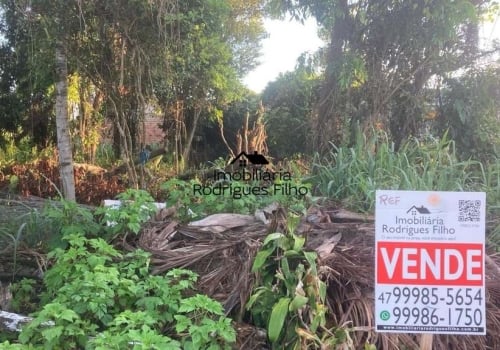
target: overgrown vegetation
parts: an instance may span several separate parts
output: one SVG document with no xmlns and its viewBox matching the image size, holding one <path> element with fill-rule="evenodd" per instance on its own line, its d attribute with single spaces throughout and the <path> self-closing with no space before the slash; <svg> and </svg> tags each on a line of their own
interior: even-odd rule
<svg viewBox="0 0 500 350">
<path fill-rule="evenodd" d="M 304 251 L 305 237 L 298 236 L 294 233 L 301 217 L 292 215 L 287 219 L 287 233 L 272 233 L 266 237 L 260 250 L 257 254 L 251 271 L 257 274 L 257 281 L 252 294 L 246 306 L 255 324 L 267 329 L 269 340 L 272 344 L 273 349 L 280 349 L 284 347 L 289 349 L 328 348 L 334 348 L 345 341 L 347 335 L 343 329 L 327 329 L 326 318 L 327 309 L 326 302 L 326 285 L 320 278 L 316 265 L 317 253 Z"/>
<path fill-rule="evenodd" d="M 445 135 L 442 139 L 430 137 L 420 140 L 412 138 L 397 149 L 386 133 L 376 129 L 367 136 L 358 130 L 355 142 L 351 147 L 331 145 L 330 152 L 324 156 L 316 156 L 313 163 L 311 180 L 319 194 L 342 201 L 343 205 L 354 210 L 365 212 L 372 212 L 374 208 L 374 197 L 376 189 L 414 190 L 465 191 L 486 191 L 490 209 L 497 209 L 500 198 L 500 166 L 498 159 L 485 164 L 473 159 L 460 161 L 456 154 L 455 143 Z"/>
<path fill-rule="evenodd" d="M 174 224 L 161 233 L 164 239 L 180 232 L 172 226 L 220 212 L 249 214 L 277 202 L 289 215 L 286 228 L 256 242 L 267 228 L 256 229 L 257 234 L 231 245 L 233 254 L 245 249 L 247 259 L 258 250 L 247 286 L 255 281 L 254 289 L 231 300 L 229 311 L 240 302 L 242 317 L 267 331 L 268 343 L 275 349 L 373 348 L 373 344 L 351 344 L 350 331 L 358 325 L 334 324 L 328 310 L 343 314 L 343 300 L 335 307 L 316 253 L 305 250 L 305 238 L 295 232 L 300 215 L 310 215 L 331 224 L 328 214 L 313 216 L 309 193 L 356 212 L 373 213 L 376 189 L 456 191 L 486 191 L 490 247 L 500 248 L 500 70 L 498 64 L 499 42 L 479 45 L 480 24 L 498 15 L 499 1 L 442 0 L 428 1 L 267 0 L 57 1 L 42 0 L 20 1 L 0 0 L 0 189 L 5 210 L 0 213 L 0 253 L 10 264 L 9 279 L 17 280 L 20 252 L 32 254 L 41 281 L 21 279 L 12 286 L 12 309 L 23 313 L 34 312 L 35 320 L 23 329 L 16 344 L 0 343 L 0 348 L 91 349 L 227 349 L 235 345 L 235 329 L 219 303 L 196 291 L 197 276 L 192 272 L 164 267 L 162 275 L 151 275 L 151 255 L 141 250 L 129 251 L 128 239 L 135 239 L 155 210 L 155 199 L 177 209 Z M 315 17 L 326 46 L 317 52 L 301 54 L 294 70 L 281 75 L 259 95 L 241 85 L 242 78 L 256 66 L 264 31 L 263 16 L 299 18 Z M 195 163 L 204 169 L 212 158 L 211 169 L 228 169 L 228 153 L 232 158 L 242 151 L 263 153 L 275 168 L 293 169 L 291 180 L 237 181 L 229 177 L 207 180 L 200 169 L 187 173 Z M 90 210 L 62 198 L 69 195 L 62 185 L 75 178 L 76 203 L 98 205 L 105 199 L 116 198 L 122 201 L 121 207 Z M 157 116 L 157 126 L 165 132 L 164 140 L 154 145 L 146 137 L 145 116 Z M 307 196 L 288 191 L 262 194 L 251 189 L 276 186 L 307 189 Z M 219 252 L 208 239 L 182 258 Z M 243 282 L 222 277 L 225 265 L 206 279 L 219 285 Z M 364 294 L 352 322 L 373 319 L 355 316 L 367 310 L 372 297 Z M 16 195 L 36 195 L 50 200 L 27 206 Z M 56 129 L 70 131 L 73 142 L 58 144 Z M 186 253 L 183 246 L 165 239 L 163 249 L 178 248 L 172 255 Z M 347 275 L 367 262 L 345 259 Z M 145 149 L 164 150 L 151 160 L 142 159 Z M 72 165 L 71 157 L 58 165 L 57 158 L 64 153 L 85 164 Z M 252 261 L 232 260 L 228 266 L 241 265 L 249 272 Z M 344 298 L 346 278 L 335 279 Z M 366 281 L 348 290 L 358 297 Z M 61 168 L 74 169 L 74 176 L 61 175 Z"/>
<path fill-rule="evenodd" d="M 462 160 L 458 157 L 454 141 L 449 139 L 446 133 L 441 139 L 429 136 L 423 139 L 411 138 L 398 149 L 383 130 L 374 130 L 367 136 L 358 130 L 353 146 L 337 146 L 332 143 L 329 153 L 324 156 L 315 155 L 312 164 L 312 175 L 308 178 L 317 194 L 338 200 L 344 207 L 361 212 L 374 212 L 375 190 L 380 189 L 408 190 L 473 191 L 486 192 L 488 217 L 495 225 L 486 240 L 494 247 L 500 246 L 500 180 L 500 160 L 496 158 L 481 161 L 474 159 Z"/>
<path fill-rule="evenodd" d="M 73 202 L 50 208 L 49 217 L 60 224 L 60 233 L 65 248 L 56 248 L 47 255 L 53 266 L 44 274 L 44 288 L 38 310 L 33 321 L 25 327 L 19 337 L 20 343 L 47 348 L 72 349 L 76 348 L 121 349 L 133 345 L 135 349 L 196 349 L 207 348 L 228 349 L 235 340 L 235 333 L 230 320 L 224 316 L 222 306 L 205 295 L 196 294 L 194 287 L 197 277 L 192 271 L 174 269 L 162 276 L 150 275 L 148 253 L 138 250 L 128 253 L 120 252 L 96 234 L 108 231 L 115 232 L 117 226 L 121 232 L 129 231 L 137 234 L 140 223 L 148 218 L 148 208 L 153 200 L 145 192 L 129 191 L 120 197 L 123 201 L 135 200 L 122 208 L 108 208 L 101 211 L 103 220 L 99 221 L 89 211 L 79 208 Z M 13 305 L 17 308 L 32 308 L 33 283 L 24 279 L 13 288 L 17 291 Z M 107 220 L 114 220 L 112 225 L 106 225 Z M 9 347 L 5 342 L 2 348 Z"/>
</svg>

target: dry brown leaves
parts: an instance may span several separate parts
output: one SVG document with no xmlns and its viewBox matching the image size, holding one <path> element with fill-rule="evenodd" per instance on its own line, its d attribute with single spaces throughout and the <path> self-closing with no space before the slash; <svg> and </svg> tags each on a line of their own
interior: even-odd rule
<svg viewBox="0 0 500 350">
<path fill-rule="evenodd" d="M 56 160 L 45 158 L 30 163 L 13 165 L 3 170 L 5 176 L 3 181 L 0 181 L 0 188 L 5 188 L 9 186 L 8 175 L 14 175 L 18 177 L 17 191 L 25 196 L 36 196 L 44 198 L 53 198 L 59 195 L 59 190 L 62 189 L 59 173 L 59 169 Z M 119 193 L 124 191 L 126 187 L 122 182 L 118 176 L 108 174 L 104 169 L 94 166 L 83 164 L 75 164 L 74 170 L 75 178 L 75 190 L 78 203 L 85 204 L 99 205 L 104 199 L 113 198 Z"/>
<path fill-rule="evenodd" d="M 157 274 L 176 267 L 190 268 L 200 275 L 198 286 L 200 290 L 223 303 L 226 310 L 241 315 L 253 287 L 254 277 L 251 271 L 254 257 L 267 233 L 284 229 L 283 215 L 278 215 L 267 225 L 248 217 L 244 219 L 226 213 L 225 221 L 208 220 L 206 225 L 181 225 L 173 220 L 170 212 L 149 223 L 143 230 L 139 237 L 129 248 L 139 247 L 152 253 L 152 263 Z M 299 233 L 307 236 L 306 249 L 318 251 L 319 260 L 319 273 L 328 286 L 328 304 L 330 311 L 329 325 L 333 327 L 345 325 L 351 328 L 351 336 L 357 349 L 362 349 L 366 341 L 377 344 L 377 349 L 393 350 L 400 349 L 418 349 L 420 341 L 419 335 L 379 333 L 374 332 L 374 234 L 373 217 L 361 215 L 336 208 L 311 207 L 298 228 Z M 448 335 L 434 336 L 432 348 L 437 350 L 452 349 L 500 349 L 500 281 L 499 274 L 500 256 L 490 253 L 486 266 L 487 306 L 487 320 L 488 334 L 484 336 L 460 336 Z M 248 337 L 254 337 L 257 331 L 250 326 L 240 325 L 244 332 L 239 333 L 239 342 L 246 345 L 240 349 L 254 348 Z"/>
</svg>

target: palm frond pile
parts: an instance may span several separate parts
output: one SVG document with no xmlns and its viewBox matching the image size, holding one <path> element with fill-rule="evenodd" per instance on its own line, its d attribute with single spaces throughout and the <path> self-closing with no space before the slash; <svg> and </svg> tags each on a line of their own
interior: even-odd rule
<svg viewBox="0 0 500 350">
<path fill-rule="evenodd" d="M 181 224 L 175 221 L 168 210 L 145 226 L 136 242 L 127 243 L 129 248 L 142 248 L 152 254 L 153 273 L 158 274 L 173 268 L 189 268 L 199 274 L 198 289 L 224 304 L 226 312 L 241 318 L 254 284 L 254 277 L 251 271 L 254 258 L 267 234 L 273 232 L 285 232 L 286 213 L 280 208 L 274 208 L 271 218 L 260 220 L 255 216 L 232 214 L 217 214 L 191 224 Z M 355 349 L 362 349 L 366 342 L 377 344 L 377 349 L 419 349 L 420 335 L 374 332 L 374 232 L 373 217 L 349 212 L 339 208 L 313 206 L 303 218 L 297 230 L 299 234 L 306 235 L 306 249 L 318 252 L 319 273 L 328 286 L 329 321 L 332 325 L 347 327 Z M 432 346 L 434 350 L 455 349 L 500 349 L 500 255 L 490 250 L 486 262 L 486 286 L 487 336 L 445 335 L 434 336 Z M 241 349 L 265 348 L 262 332 L 242 323 L 238 332 Z"/>
</svg>

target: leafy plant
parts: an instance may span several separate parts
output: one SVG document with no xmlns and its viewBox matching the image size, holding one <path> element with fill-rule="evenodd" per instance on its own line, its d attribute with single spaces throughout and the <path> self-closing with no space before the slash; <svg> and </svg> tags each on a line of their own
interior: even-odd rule
<svg viewBox="0 0 500 350">
<path fill-rule="evenodd" d="M 43 211 L 43 216 L 50 220 L 55 235 L 52 236 L 53 240 L 59 242 L 60 237 L 77 232 L 86 234 L 87 235 L 96 235 L 101 231 L 101 226 L 95 222 L 93 213 L 88 209 L 78 205 L 75 201 L 59 200 L 61 201 L 48 202 L 48 204 Z"/>
<path fill-rule="evenodd" d="M 192 194 L 194 185 L 200 184 L 200 182 L 196 180 L 185 181 L 173 178 L 161 185 L 161 189 L 165 190 L 168 193 L 166 202 L 168 206 L 177 206 L 178 216 L 184 220 L 197 217 L 203 213 L 200 209 L 199 202 Z"/>
<path fill-rule="evenodd" d="M 229 319 L 225 317 L 220 303 L 216 302 L 205 295 L 197 294 L 197 295 L 181 300 L 180 307 L 178 311 L 179 314 L 174 316 L 177 322 L 176 327 L 176 331 L 183 339 L 182 344 L 184 349 L 188 350 L 193 349 L 231 349 L 230 343 L 236 342 L 236 335 Z M 219 319 L 213 319 L 212 315 L 217 315 Z"/>
<path fill-rule="evenodd" d="M 134 349 L 156 349 L 161 350 L 166 349 L 173 350 L 181 349 L 180 342 L 174 340 L 167 336 L 162 335 L 155 328 L 155 319 L 145 312 L 141 311 L 134 312 L 126 310 L 116 316 L 110 324 L 108 329 L 98 334 L 90 343 L 97 350 L 103 350 L 114 349 L 118 350 L 128 348 L 132 345 Z"/>
<path fill-rule="evenodd" d="M 10 341 L 5 341 L 2 343 L 0 343 L 0 349 L 5 350 L 27 350 L 34 349 L 34 347 L 32 346 L 27 346 L 22 344 L 10 343 Z"/>
<path fill-rule="evenodd" d="M 21 313 L 29 313 L 35 311 L 37 307 L 37 303 L 39 299 L 37 287 L 37 282 L 33 279 L 23 278 L 23 279 L 11 285 L 10 290 L 13 297 L 10 305 L 13 311 Z"/>
<path fill-rule="evenodd" d="M 253 263 L 252 271 L 256 273 L 257 279 L 257 286 L 254 290 L 246 306 L 255 324 L 268 329 L 268 337 L 274 348 L 286 347 L 292 349 L 302 349 L 311 346 L 332 346 L 343 340 L 325 328 L 326 324 L 326 284 L 319 278 L 316 263 L 316 253 L 303 250 L 305 238 L 294 234 L 300 217 L 292 215 L 288 218 L 287 234 L 273 233 L 267 236 Z"/>
<path fill-rule="evenodd" d="M 128 189 L 124 192 L 117 195 L 117 199 L 121 201 L 120 209 L 112 207 L 101 207 L 96 210 L 96 214 L 102 214 L 103 219 L 102 223 L 107 227 L 109 232 L 113 235 L 118 233 L 131 232 L 137 234 L 140 230 L 142 223 L 148 220 L 157 210 L 154 200 L 148 192 L 143 190 Z"/>
<path fill-rule="evenodd" d="M 192 271 L 176 269 L 170 271 L 164 276 L 152 276 L 149 272 L 149 254 L 139 250 L 124 254 L 118 251 L 101 238 L 87 238 L 79 233 L 69 233 L 62 237 L 68 244 L 67 249 L 55 248 L 48 257 L 56 262 L 45 275 L 44 282 L 46 289 L 42 295 L 42 309 L 37 313 L 33 322 L 23 329 L 19 339 L 24 344 L 43 345 L 47 348 L 73 349 L 79 347 L 102 349 L 119 349 L 133 345 L 133 349 L 172 349 L 189 348 L 189 344 L 204 344 L 208 348 L 226 347 L 235 340 L 235 335 L 229 320 L 222 314 L 222 306 L 217 302 L 205 296 L 199 296 L 186 298 L 186 294 L 192 295 L 197 276 Z M 189 319 L 188 332 L 175 331 L 184 328 L 178 325 L 187 323 L 182 317 Z M 210 333 L 205 332 L 211 327 Z M 166 336 L 164 330 L 169 331 Z"/>
<path fill-rule="evenodd" d="M 22 331 L 19 337 L 20 341 L 25 344 L 27 343 L 43 345 L 45 349 L 52 349 L 56 348 L 71 349 L 82 347 L 86 344 L 88 335 L 93 333 L 98 329 L 96 325 L 87 320 L 83 320 L 77 313 L 69 308 L 65 305 L 58 302 L 54 302 L 44 306 L 44 307 L 37 315 Z"/>
</svg>

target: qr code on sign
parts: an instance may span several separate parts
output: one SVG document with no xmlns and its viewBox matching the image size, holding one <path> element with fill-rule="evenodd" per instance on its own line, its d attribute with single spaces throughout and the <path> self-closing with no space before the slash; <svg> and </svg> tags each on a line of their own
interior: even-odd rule
<svg viewBox="0 0 500 350">
<path fill-rule="evenodd" d="M 481 200 L 459 200 L 459 213 L 458 222 L 475 222 L 480 221 L 480 216 Z"/>
</svg>

